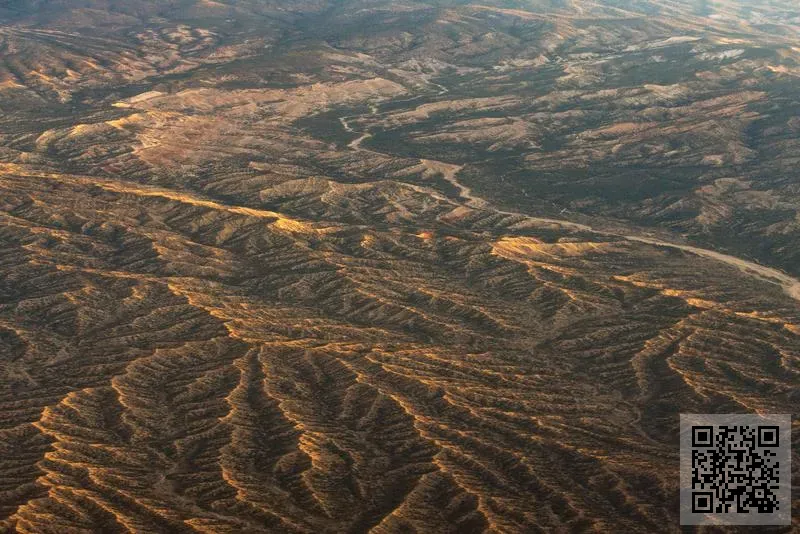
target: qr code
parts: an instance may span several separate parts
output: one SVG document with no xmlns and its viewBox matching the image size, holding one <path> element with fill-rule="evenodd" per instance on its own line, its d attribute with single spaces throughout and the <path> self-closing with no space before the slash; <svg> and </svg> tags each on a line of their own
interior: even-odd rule
<svg viewBox="0 0 800 534">
<path fill-rule="evenodd" d="M 776 525 L 790 524 L 790 415 L 733 415 L 683 414 L 681 418 L 681 525 L 697 525 L 706 523 L 725 524 Z"/>
</svg>

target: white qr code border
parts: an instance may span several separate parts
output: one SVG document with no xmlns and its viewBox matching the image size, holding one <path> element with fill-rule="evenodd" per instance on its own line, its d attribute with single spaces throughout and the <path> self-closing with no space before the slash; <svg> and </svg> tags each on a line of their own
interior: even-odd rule
<svg viewBox="0 0 800 534">
<path fill-rule="evenodd" d="M 791 414 L 680 414 L 680 525 L 791 525 Z M 737 501 L 751 504 L 743 511 L 738 509 L 735 502 L 721 499 L 721 495 L 728 498 L 735 497 L 728 489 L 741 489 L 752 476 L 768 482 L 767 493 L 778 508 L 767 513 L 768 505 L 760 510 L 745 498 Z M 744 441 L 730 441 L 726 447 L 729 455 L 724 458 L 725 466 L 721 465 L 722 458 L 711 453 L 717 449 L 721 429 L 727 429 L 730 437 L 744 437 Z M 749 433 L 744 436 L 737 434 L 744 427 Z M 716 475 L 725 481 L 721 487 L 719 479 L 711 482 Z M 764 491 L 758 491 L 755 495 L 764 496 Z M 761 436 L 758 427 L 764 429 Z M 711 465 L 713 472 L 705 468 Z M 737 460 L 747 458 L 744 463 Z"/>
</svg>

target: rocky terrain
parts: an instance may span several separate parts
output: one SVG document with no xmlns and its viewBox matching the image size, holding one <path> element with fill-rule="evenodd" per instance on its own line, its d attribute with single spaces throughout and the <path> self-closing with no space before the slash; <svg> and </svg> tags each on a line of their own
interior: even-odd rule
<svg viewBox="0 0 800 534">
<path fill-rule="evenodd" d="M 787 1 L 491 1 L 7 0 L 0 2 L 0 531 L 26 533 L 142 532 L 276 533 L 678 532 L 678 413 L 791 413 L 800 400 L 800 46 L 800 8 Z M 795 487 L 800 459 L 794 447 Z"/>
</svg>

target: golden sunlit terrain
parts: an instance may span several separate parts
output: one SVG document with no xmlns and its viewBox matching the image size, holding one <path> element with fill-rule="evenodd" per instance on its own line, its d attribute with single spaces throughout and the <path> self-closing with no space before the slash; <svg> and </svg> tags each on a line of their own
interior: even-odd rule
<svg viewBox="0 0 800 534">
<path fill-rule="evenodd" d="M 800 11 L 790 0 L 551 1 L 6 0 L 0 3 L 0 531 L 14 533 L 394 533 L 678 532 L 678 413 L 792 413 L 800 403 Z M 794 486 L 798 485 L 799 448 L 794 447 Z"/>
</svg>

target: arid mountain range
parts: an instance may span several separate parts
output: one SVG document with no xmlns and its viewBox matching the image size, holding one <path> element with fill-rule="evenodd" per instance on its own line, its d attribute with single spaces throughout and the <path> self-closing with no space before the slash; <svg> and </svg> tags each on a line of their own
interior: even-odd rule
<svg viewBox="0 0 800 534">
<path fill-rule="evenodd" d="M 259 0 L 0 0 L 0 531 L 18 533 L 397 533 L 678 532 L 678 413 L 793 413 L 800 402 L 800 9 L 790 0 L 489 0 L 485 1 Z M 800 448 L 794 446 L 794 486 L 800 482 Z M 800 528 L 800 501 L 794 500 L 794 528 Z"/>
</svg>

